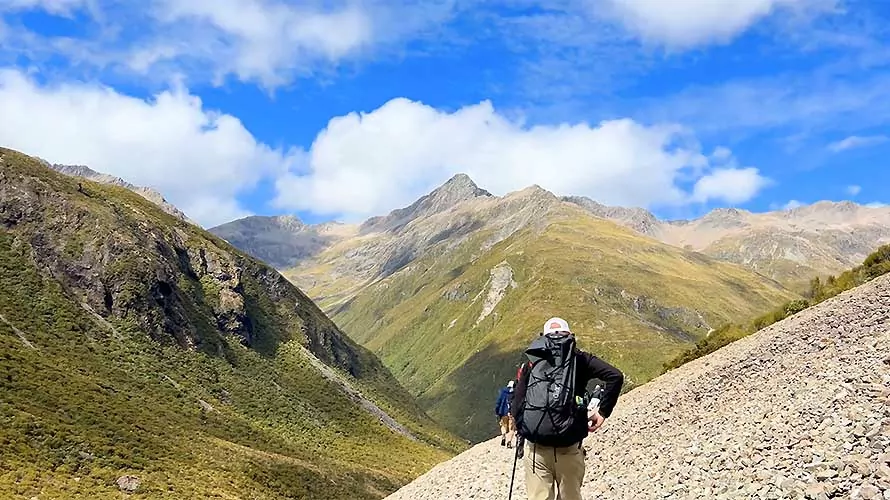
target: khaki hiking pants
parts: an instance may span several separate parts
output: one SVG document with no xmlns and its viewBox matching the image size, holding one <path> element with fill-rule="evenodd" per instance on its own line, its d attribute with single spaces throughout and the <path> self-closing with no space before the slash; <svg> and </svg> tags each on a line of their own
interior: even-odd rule
<svg viewBox="0 0 890 500">
<path fill-rule="evenodd" d="M 514 440 L 515 426 L 514 420 L 510 414 L 504 416 L 499 419 L 499 423 L 501 435 L 506 441 L 508 447 L 512 447 L 513 441 Z"/>
<path fill-rule="evenodd" d="M 577 444 L 569 447 L 558 448 L 543 446 L 525 441 L 524 466 L 528 500 L 582 500 L 580 490 L 585 470 L 584 454 L 582 450 Z"/>
</svg>

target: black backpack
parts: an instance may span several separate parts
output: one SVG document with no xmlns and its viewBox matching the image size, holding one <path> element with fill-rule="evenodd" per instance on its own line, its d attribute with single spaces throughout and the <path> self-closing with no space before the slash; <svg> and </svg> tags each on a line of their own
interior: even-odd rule
<svg viewBox="0 0 890 500">
<path fill-rule="evenodd" d="M 579 443 L 587 436 L 587 416 L 583 401 L 579 406 L 575 397 L 576 369 L 576 347 L 574 335 L 557 334 L 540 335 L 525 351 L 529 361 L 523 369 L 529 371 L 523 399 L 514 403 L 518 405 L 516 422 L 518 434 L 531 442 L 545 446 L 564 447 Z"/>
</svg>

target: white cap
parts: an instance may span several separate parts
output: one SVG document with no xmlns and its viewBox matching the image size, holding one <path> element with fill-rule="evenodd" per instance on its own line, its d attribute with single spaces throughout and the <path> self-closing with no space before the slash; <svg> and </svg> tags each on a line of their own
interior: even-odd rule
<svg viewBox="0 0 890 500">
<path fill-rule="evenodd" d="M 547 334 L 557 332 L 567 332 L 571 333 L 568 323 L 564 319 L 557 317 L 553 317 L 545 322 L 543 334 Z"/>
<path fill-rule="evenodd" d="M 509 380 L 507 386 L 508 388 L 512 388 L 514 384 L 514 382 L 513 380 Z"/>
</svg>

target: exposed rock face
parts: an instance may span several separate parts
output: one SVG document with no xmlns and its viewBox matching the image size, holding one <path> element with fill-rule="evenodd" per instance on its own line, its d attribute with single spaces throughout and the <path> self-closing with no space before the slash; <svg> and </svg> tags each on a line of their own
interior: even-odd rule
<svg viewBox="0 0 890 500">
<path fill-rule="evenodd" d="M 513 280 L 513 270 L 506 262 L 502 262 L 491 270 L 490 280 L 486 283 L 486 287 L 483 291 L 487 291 L 482 310 L 474 325 L 477 325 L 491 313 L 504 297 L 509 288 L 515 288 L 519 285 Z"/>
<path fill-rule="evenodd" d="M 112 196 L 87 184 L 80 189 L 49 177 L 31 176 L 18 165 L 22 154 L 0 148 L 0 227 L 27 241 L 33 251 L 33 260 L 80 298 L 86 308 L 99 316 L 130 320 L 158 341 L 172 340 L 185 348 L 208 349 L 218 355 L 224 344 L 220 339 L 220 332 L 236 335 L 246 346 L 269 347 L 286 338 L 292 326 L 303 335 L 308 349 L 324 362 L 358 376 L 365 369 L 376 370 L 380 366 L 362 366 L 367 361 L 352 342 L 305 295 L 273 269 L 256 262 L 181 220 L 170 218 L 163 222 L 119 192 Z M 207 308 L 209 315 L 195 314 Z M 275 308 L 276 317 L 268 317 Z M 208 316 L 212 323 L 200 320 Z"/>
<path fill-rule="evenodd" d="M 585 440 L 587 470 L 582 491 L 586 498 L 619 499 L 686 499 L 867 498 L 884 499 L 890 496 L 890 276 L 883 276 L 798 314 L 709 355 L 682 366 L 621 397 L 615 410 L 602 429 Z M 499 446 L 499 438 L 481 444 L 435 468 L 391 496 L 389 500 L 507 499 L 513 452 Z M 521 464 L 517 471 L 514 498 L 526 498 Z"/>
<path fill-rule="evenodd" d="M 52 164 L 44 162 L 45 165 L 59 172 L 70 176 L 79 177 L 101 183 L 120 186 L 129 189 L 154 203 L 169 214 L 188 222 L 193 222 L 180 210 L 165 199 L 162 194 L 155 190 L 150 188 L 134 185 L 118 177 L 97 172 L 86 166 L 77 165 Z"/>
</svg>

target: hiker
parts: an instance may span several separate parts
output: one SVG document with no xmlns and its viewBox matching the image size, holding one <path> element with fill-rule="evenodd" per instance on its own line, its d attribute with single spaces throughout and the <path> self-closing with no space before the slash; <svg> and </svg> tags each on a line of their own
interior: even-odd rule
<svg viewBox="0 0 890 500">
<path fill-rule="evenodd" d="M 513 396 L 514 380 L 509 380 L 506 387 L 501 388 L 496 404 L 495 411 L 499 424 L 501 436 L 501 446 L 505 446 L 512 449 L 513 443 L 513 435 L 515 428 L 512 416 L 510 412 L 510 406 Z"/>
<path fill-rule="evenodd" d="M 611 414 L 622 388 L 624 377 L 621 371 L 599 358 L 576 347 L 574 334 L 564 319 L 553 317 L 545 323 L 543 332 L 531 344 L 525 352 L 529 360 L 520 370 L 515 389 L 511 413 L 514 418 L 520 440 L 525 442 L 522 455 L 524 467 L 528 500 L 582 500 L 580 490 L 585 471 L 583 441 L 589 433 L 597 431 Z M 592 379 L 600 379 L 604 384 L 598 402 L 586 400 L 586 387 Z"/>
</svg>

